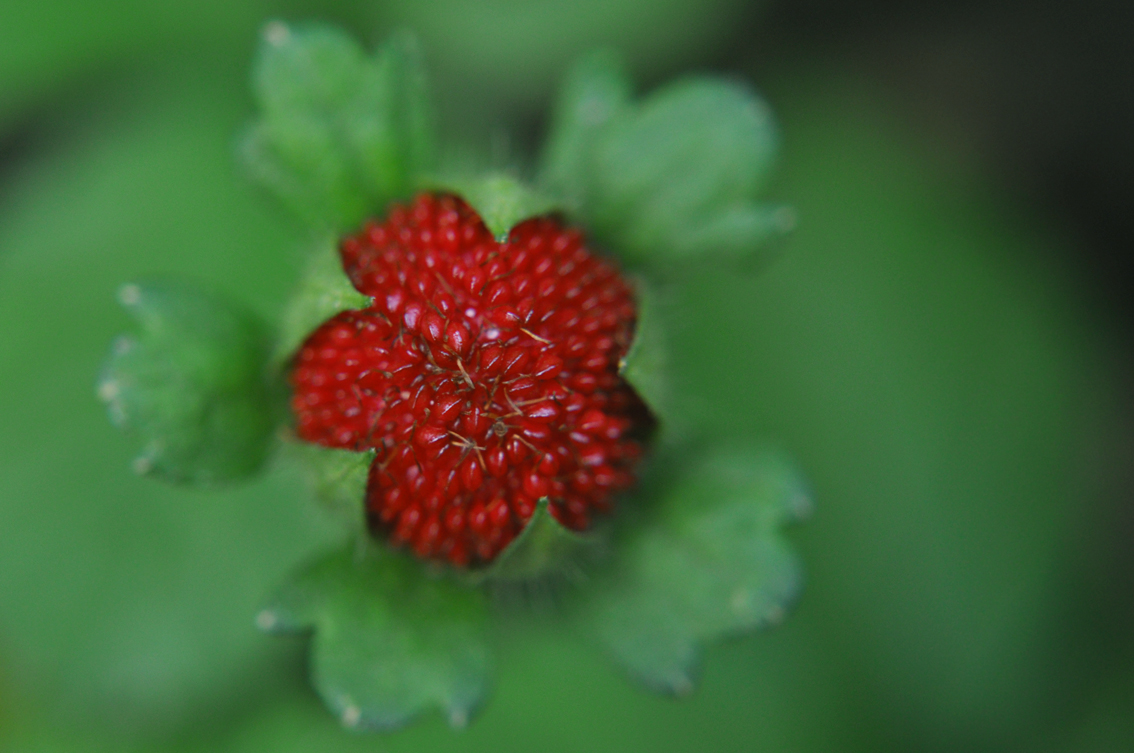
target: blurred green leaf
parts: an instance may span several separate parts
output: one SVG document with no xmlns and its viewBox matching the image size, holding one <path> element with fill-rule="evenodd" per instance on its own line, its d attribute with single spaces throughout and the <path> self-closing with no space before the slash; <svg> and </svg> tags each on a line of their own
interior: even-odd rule
<svg viewBox="0 0 1134 753">
<path fill-rule="evenodd" d="M 566 528 L 552 515 L 547 498 L 543 498 L 538 501 L 534 512 L 519 535 L 501 552 L 489 567 L 482 571 L 470 573 L 470 580 L 477 582 L 488 580 L 497 581 L 529 581 L 560 572 L 570 560 L 582 548 L 594 543 L 593 537 L 583 535 Z"/>
<path fill-rule="evenodd" d="M 366 535 L 365 497 L 370 468 L 375 456 L 375 451 L 359 452 L 325 447 L 293 439 L 285 444 L 285 455 L 300 464 L 306 472 L 309 487 L 314 497 L 333 518 L 345 524 L 347 529 L 356 535 Z"/>
<path fill-rule="evenodd" d="M 611 751 L 676 753 L 704 749 L 727 751 L 787 751 L 880 750 L 879 740 L 864 740 L 863 712 L 853 701 L 864 693 L 844 694 L 838 683 L 838 665 L 823 649 L 818 622 L 801 631 L 797 614 L 788 625 L 757 640 L 728 642 L 711 650 L 712 669 L 694 695 L 679 702 L 643 692 L 625 681 L 598 652 L 547 620 L 529 627 L 514 622 L 506 632 L 508 650 L 500 652 L 499 678 L 491 701 L 467 729 L 456 735 L 443 724 L 418 724 L 377 740 L 343 731 L 321 705 L 305 694 L 260 708 L 235 732 L 232 743 L 205 748 L 210 751 L 300 753 L 312 751 L 388 751 L 392 753 L 498 753 L 502 749 L 522 751 Z"/>
<path fill-rule="evenodd" d="M 671 407 L 670 385 L 668 379 L 668 348 L 660 312 L 651 285 L 641 278 L 635 280 L 634 288 L 637 307 L 637 316 L 633 342 L 619 365 L 620 374 L 634 389 L 650 410 L 651 414 L 661 423 L 663 433 L 668 439 L 681 434 L 681 428 L 675 429 L 673 425 L 675 417 Z"/>
<path fill-rule="evenodd" d="M 787 209 L 757 203 L 757 196 L 765 186 L 779 142 L 769 109 L 753 92 L 739 83 L 709 78 L 688 78 L 666 86 L 636 104 L 626 104 L 626 81 L 608 57 L 594 56 L 584 59 L 567 79 L 543 158 L 542 179 L 604 244 L 630 265 L 662 267 L 676 260 L 702 256 L 733 258 L 748 256 L 765 240 L 789 229 L 795 220 Z"/>
<path fill-rule="evenodd" d="M 244 141 L 243 156 L 253 176 L 283 200 L 291 209 L 315 228 L 340 232 L 352 228 L 368 215 L 380 213 L 390 201 L 410 196 L 422 171 L 431 165 L 435 148 L 432 117 L 420 55 L 412 37 L 405 33 L 394 34 L 370 59 L 348 34 L 327 26 L 290 27 L 278 20 L 266 25 L 254 69 L 254 90 L 262 115 Z"/>
<path fill-rule="evenodd" d="M 590 53 L 573 66 L 563 84 L 552 113 L 551 125 L 541 154 L 540 183 L 563 200 L 565 208 L 577 213 L 583 212 L 588 198 L 589 174 L 593 160 L 593 145 L 599 134 L 614 116 L 630 105 L 631 83 L 618 55 L 610 50 Z"/>
<path fill-rule="evenodd" d="M 629 261 L 637 264 L 702 254 L 736 256 L 749 252 L 775 228 L 764 220 L 772 215 L 755 203 L 756 194 L 764 187 L 776 149 L 777 139 L 769 110 L 749 89 L 737 83 L 713 79 L 687 79 L 668 85 L 613 119 L 596 141 L 588 218 L 594 231 Z"/>
<path fill-rule="evenodd" d="M 270 343 L 266 327 L 257 317 L 222 298 L 184 283 L 166 281 L 124 285 L 119 292 L 119 300 L 142 327 L 139 337 L 119 336 L 98 384 L 98 395 L 107 405 L 112 422 L 142 439 L 143 449 L 132 465 L 136 472 L 174 482 L 207 484 L 250 476 L 262 466 L 272 444 L 276 415 L 275 404 L 280 387 L 269 374 L 267 366 Z"/>
<path fill-rule="evenodd" d="M 448 191 L 459 195 L 478 213 L 493 236 L 502 241 L 506 238 L 511 228 L 522 220 L 549 213 L 558 207 L 553 200 L 509 175 L 502 173 L 491 173 L 478 177 L 457 176 L 429 179 L 427 183 L 432 190 Z"/>
<path fill-rule="evenodd" d="M 418 560 L 373 546 L 350 547 L 325 558 L 295 578 L 257 618 L 261 628 L 277 633 L 313 629 L 311 661 L 313 681 L 325 702 L 347 727 L 386 729 L 401 726 L 423 711 L 438 707 L 454 727 L 464 727 L 489 690 L 490 655 L 484 635 L 488 616 L 486 599 L 481 592 L 428 572 Z"/>
<path fill-rule="evenodd" d="M 619 543 L 620 551 L 605 580 L 595 584 L 597 590 L 583 613 L 588 625 L 626 669 L 654 689 L 683 695 L 691 691 L 703 643 L 779 622 L 799 589 L 801 577 L 798 561 L 781 534 L 781 527 L 806 515 L 811 504 L 796 472 L 780 458 L 743 449 L 716 449 L 698 458 L 685 458 L 666 480 L 646 490 L 659 498 L 648 501 L 657 506 L 656 515 L 642 522 Z"/>
<path fill-rule="evenodd" d="M 365 308 L 371 302 L 371 298 L 362 294 L 355 289 L 344 271 L 336 244 L 328 237 L 317 243 L 300 278 L 299 284 L 284 312 L 273 358 L 275 364 L 280 367 L 297 351 L 302 344 L 320 325 L 342 311 Z"/>
</svg>

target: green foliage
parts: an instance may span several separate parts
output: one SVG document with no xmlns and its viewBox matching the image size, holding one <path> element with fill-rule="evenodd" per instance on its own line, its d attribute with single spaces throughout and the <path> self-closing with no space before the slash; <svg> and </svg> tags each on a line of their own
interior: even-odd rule
<svg viewBox="0 0 1134 753">
<path fill-rule="evenodd" d="M 646 488 L 657 497 L 637 500 L 641 506 L 657 506 L 619 544 L 617 557 L 605 580 L 600 581 L 585 614 L 590 627 L 624 667 L 652 688 L 678 694 L 690 693 L 703 643 L 779 622 L 800 588 L 801 576 L 798 561 L 780 532 L 783 525 L 801 519 L 810 509 L 810 500 L 796 472 L 779 457 L 740 448 L 714 449 L 699 457 L 683 458 L 663 487 Z"/>
<path fill-rule="evenodd" d="M 595 55 L 577 70 L 567 88 L 542 171 L 547 192 L 533 190 L 506 174 L 433 180 L 431 187 L 462 194 L 499 238 L 525 218 L 566 207 L 593 228 L 609 250 L 636 264 L 658 268 L 690 253 L 740 253 L 726 246 L 751 240 L 741 220 L 773 151 L 768 119 L 757 100 L 739 87 L 708 80 L 681 82 L 637 104 L 630 103 L 627 81 L 610 58 Z M 593 540 L 562 528 L 543 499 L 523 532 L 491 567 L 462 579 L 441 579 L 420 563 L 353 537 L 349 549 L 327 558 L 293 580 L 258 618 L 265 630 L 313 630 L 312 670 L 319 693 L 348 727 L 397 727 L 427 708 L 438 706 L 460 726 L 486 693 L 489 660 L 484 637 L 488 603 L 478 586 L 486 581 L 533 581 L 552 573 Z M 675 691 L 688 688 L 699 643 L 766 621 L 796 587 L 794 563 L 775 536 L 781 513 L 771 471 L 728 455 L 678 473 L 678 486 L 655 488 L 662 497 L 654 528 L 635 533 L 603 585 L 580 595 L 595 631 L 624 663 L 653 686 Z M 433 147 L 423 79 L 411 40 L 397 35 L 371 60 L 347 36 L 325 27 L 292 28 L 269 23 L 255 67 L 254 86 L 262 116 L 244 145 L 252 172 L 327 238 L 426 183 Z M 344 276 L 332 242 L 318 245 L 283 323 L 269 371 L 276 374 L 312 329 L 339 311 L 368 304 Z M 292 447 L 305 464 L 316 496 L 357 534 L 365 532 L 364 490 L 374 454 Z M 641 283 L 639 334 L 620 369 L 667 428 L 671 417 L 664 334 L 650 290 Z M 193 449 L 213 451 L 232 464 L 243 458 L 219 429 L 190 435 L 182 425 L 197 426 L 179 413 L 187 389 L 169 376 L 197 361 L 169 347 L 140 360 L 167 419 Z M 141 348 L 120 348 L 112 375 L 104 382 L 103 393 L 125 417 L 130 376 L 141 368 L 128 359 Z M 199 303 L 179 320 L 189 343 L 218 340 Z M 261 383 L 269 385 L 266 337 L 254 349 L 244 343 Z M 176 448 L 182 466 L 207 465 L 163 436 L 150 445 Z M 227 383 L 215 378 L 199 391 L 224 395 Z M 126 298 L 148 303 L 148 290 L 131 287 Z M 174 475 L 154 452 L 143 461 Z M 233 356 L 222 348 L 212 361 L 224 365 Z M 717 559 L 707 563 L 697 559 L 707 547 Z"/>
<path fill-rule="evenodd" d="M 370 59 L 349 35 L 325 26 L 290 27 L 278 21 L 267 24 L 254 69 L 254 90 L 262 115 L 245 139 L 243 153 L 251 174 L 314 228 L 341 232 L 352 228 L 368 215 L 380 212 L 390 201 L 410 196 L 422 171 L 431 166 L 435 148 L 432 117 L 419 51 L 412 37 L 405 33 L 393 35 Z"/>
<path fill-rule="evenodd" d="M 1112 447 L 1129 379 L 1117 382 L 1102 363 L 1107 345 L 1067 270 L 1036 261 L 1069 253 L 1030 218 L 1006 211 L 1000 194 L 925 157 L 868 86 L 827 73 L 769 81 L 790 144 L 781 192 L 806 217 L 783 259 L 757 279 L 706 266 L 667 289 L 668 330 L 676 399 L 704 406 L 703 429 L 723 437 L 756 433 L 776 437 L 803 461 L 823 503 L 821 515 L 795 535 L 809 573 L 807 596 L 784 629 L 708 649 L 704 682 L 691 699 L 672 705 L 630 690 L 588 651 L 555 630 L 523 632 L 502 658 L 499 690 L 477 724 L 459 736 L 429 723 L 381 740 L 346 736 L 305 693 L 290 694 L 292 656 L 250 629 L 255 603 L 321 535 L 298 478 L 286 473 L 210 495 L 148 483 L 123 472 L 128 450 L 91 396 L 91 380 L 120 321 L 109 291 L 142 269 L 199 277 L 268 313 L 279 307 L 294 272 L 285 262 L 290 236 L 232 180 L 225 150 L 247 104 L 236 83 L 243 71 L 202 53 L 178 66 L 148 68 L 153 86 L 98 100 L 98 117 L 76 120 L 77 139 L 35 150 L 7 177 L 0 238 L 0 361 L 0 667 L 11 718 L 67 707 L 51 720 L 62 750 L 130 746 L 127 733 L 146 726 L 159 750 L 182 749 L 173 736 L 190 725 L 205 739 L 195 750 L 382 750 L 619 749 L 880 750 L 900 739 L 914 747 L 1007 748 L 1032 739 L 1041 750 L 1101 701 L 1107 742 L 1120 745 L 1130 694 L 1111 697 L 1095 683 L 1129 669 L 1119 662 L 1073 679 L 1088 704 L 1066 706 L 1067 678 L 1047 663 L 1088 643 L 1103 652 L 1114 645 L 1096 631 L 1053 621 L 1080 606 L 1054 587 L 1077 545 L 1095 555 L 1107 545 L 1074 524 L 1118 471 L 1080 462 L 1086 448 Z M 40 749 L 1 731 L 0 749 Z M 467 39 L 466 14 L 448 20 Z M 106 16 L 61 12 L 60 21 Z"/>
<path fill-rule="evenodd" d="M 660 422 L 663 434 L 667 439 L 681 434 L 680 429 L 673 429 L 674 416 L 671 405 L 670 384 L 668 378 L 668 353 L 664 329 L 654 292 L 649 283 L 638 278 L 635 282 L 635 294 L 637 306 L 637 318 L 633 342 L 619 365 L 620 374 L 646 404 L 654 418 Z"/>
<path fill-rule="evenodd" d="M 663 268 L 678 259 L 697 255 L 740 256 L 765 235 L 774 212 L 754 204 L 771 164 L 775 135 L 763 104 L 741 86 L 703 78 L 679 82 L 638 103 L 630 103 L 630 86 L 614 58 L 599 54 L 586 59 L 568 79 L 541 168 L 542 190 L 532 190 L 505 173 L 441 175 L 418 184 L 462 195 L 500 239 L 521 219 L 565 208 L 611 252 L 633 265 Z M 664 496 L 660 527 L 632 538 L 632 549 L 586 612 L 614 653 L 649 684 L 676 692 L 689 687 L 699 643 L 767 621 L 797 587 L 795 563 L 775 534 L 787 513 L 783 507 L 787 472 L 763 460 L 744 471 L 745 458 L 731 455 L 707 461 L 680 477 L 678 487 L 655 489 Z M 448 707 L 453 718 L 466 718 L 471 703 L 459 692 L 453 701 L 445 681 L 427 680 L 425 689 L 416 687 L 414 676 L 437 677 L 434 652 L 399 657 L 371 649 L 364 636 L 388 632 L 404 618 L 392 607 L 403 600 L 412 566 L 386 552 L 368 551 L 359 560 L 341 557 L 304 575 L 286 590 L 281 606 L 263 613 L 270 626 L 315 627 L 314 674 L 323 697 L 350 726 L 396 727 L 429 703 Z M 294 114 L 317 112 L 322 122 L 351 124 L 363 54 L 336 33 L 320 29 L 299 33 L 271 24 L 256 74 L 262 107 L 283 145 L 287 128 L 311 129 L 309 121 Z M 492 566 L 461 579 L 469 588 L 460 599 L 480 598 L 472 587 L 486 581 L 531 581 L 553 572 L 590 541 L 561 527 L 544 499 L 524 530 Z M 638 290 L 640 314 L 635 342 L 620 367 L 666 429 L 672 430 L 665 336 L 653 296 L 643 281 Z M 332 251 L 319 253 L 281 335 L 280 355 L 290 354 L 308 332 L 337 310 L 362 303 L 347 282 Z M 314 450 L 309 453 L 319 496 L 360 524 L 367 466 L 371 457 Z M 312 141 L 302 153 L 335 179 L 320 183 L 309 170 L 304 186 L 331 185 L 319 196 L 295 194 L 302 209 L 310 210 L 326 197 L 343 218 L 358 213 L 347 201 L 367 194 L 337 175 L 376 167 L 346 149 L 333 154 Z M 724 533 L 711 562 L 697 560 L 713 535 Z M 444 651 L 478 651 L 479 635 L 462 649 L 457 633 Z M 413 140 L 390 146 L 414 165 Z M 706 497 L 717 503 L 697 512 Z"/>
<path fill-rule="evenodd" d="M 503 241 L 512 227 L 522 220 L 552 212 L 559 206 L 548 197 L 525 185 L 510 175 L 501 173 L 490 173 L 477 176 L 456 176 L 428 181 L 431 189 L 457 193 L 478 213 L 491 233 L 499 240 Z"/>
<path fill-rule="evenodd" d="M 306 472 L 309 487 L 314 497 L 331 516 L 344 524 L 348 530 L 360 536 L 366 534 L 364 503 L 370 467 L 375 457 L 375 451 L 359 452 L 325 447 L 297 440 L 286 442 L 286 451 Z"/>
<path fill-rule="evenodd" d="M 427 571 L 419 561 L 374 546 L 348 547 L 321 560 L 293 580 L 256 619 L 263 629 L 278 632 L 313 630 L 311 657 L 312 679 L 322 698 L 347 727 L 382 729 L 397 728 L 428 708 L 439 708 L 453 726 L 463 727 L 486 696 L 491 659 L 485 638 L 488 610 L 483 594 Z"/>
<path fill-rule="evenodd" d="M 594 199 L 590 195 L 592 178 L 590 174 L 593 146 L 613 118 L 629 107 L 632 91 L 629 78 L 618 56 L 610 50 L 588 54 L 576 64 L 566 77 L 552 114 L 552 127 L 546 138 L 541 159 L 540 182 L 556 193 L 571 211 L 585 215 L 589 209 L 587 202 Z"/>
<path fill-rule="evenodd" d="M 766 104 L 742 84 L 713 78 L 688 78 L 668 85 L 635 104 L 626 100 L 629 86 L 616 64 L 606 55 L 585 58 L 569 76 L 560 97 L 542 161 L 541 177 L 547 189 L 555 193 L 602 242 L 629 265 L 662 267 L 680 260 L 699 257 L 735 258 L 748 256 L 764 241 L 789 229 L 793 221 L 789 211 L 760 203 L 757 198 L 766 185 L 777 147 L 776 131 Z"/>
<path fill-rule="evenodd" d="M 284 312 L 277 340 L 273 360 L 279 367 L 297 351 L 304 341 L 318 326 L 342 311 L 365 308 L 372 300 L 355 289 L 344 271 L 336 245 L 331 238 L 327 237 L 317 243 L 301 276 L 298 286 Z"/>
<path fill-rule="evenodd" d="M 143 451 L 134 461 L 135 471 L 175 482 L 210 483 L 240 478 L 259 470 L 269 452 L 275 423 L 276 386 L 267 371 L 269 340 L 264 326 L 257 318 L 223 299 L 182 283 L 157 282 L 122 286 L 119 300 L 141 326 L 140 337 L 121 336 L 115 343 L 99 383 L 98 394 L 107 404 L 112 421 L 142 439 Z"/>
<path fill-rule="evenodd" d="M 559 573 L 582 548 L 594 543 L 593 537 L 582 535 L 568 529 L 558 522 L 551 513 L 547 497 L 538 501 L 536 509 L 522 531 L 484 571 L 471 573 L 471 578 L 474 582 L 487 581 L 530 581 Z"/>
</svg>

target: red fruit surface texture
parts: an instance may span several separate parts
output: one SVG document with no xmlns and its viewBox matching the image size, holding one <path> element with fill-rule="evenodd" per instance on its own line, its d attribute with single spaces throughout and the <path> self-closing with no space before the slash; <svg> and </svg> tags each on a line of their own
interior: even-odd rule
<svg viewBox="0 0 1134 753">
<path fill-rule="evenodd" d="M 454 196 L 425 194 L 408 206 L 394 205 L 383 224 L 372 222 L 340 244 L 343 266 L 355 288 L 374 300 L 368 309 L 342 312 L 319 327 L 298 350 L 291 373 L 297 433 L 303 440 L 334 448 L 376 452 L 365 497 L 371 531 L 426 558 L 446 560 L 460 567 L 491 562 L 527 524 L 540 498 L 549 497 L 552 514 L 565 526 L 578 532 L 589 527 L 593 514 L 609 511 L 614 494 L 631 486 L 642 449 L 639 439 L 647 411 L 618 373 L 618 363 L 630 344 L 636 318 L 631 288 L 611 263 L 587 251 L 581 233 L 544 216 L 516 225 L 503 243 L 495 240 L 474 210 Z"/>
</svg>

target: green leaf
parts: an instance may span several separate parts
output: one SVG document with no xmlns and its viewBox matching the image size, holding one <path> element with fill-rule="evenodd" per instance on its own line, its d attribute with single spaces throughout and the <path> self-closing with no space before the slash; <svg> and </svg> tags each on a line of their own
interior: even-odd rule
<svg viewBox="0 0 1134 753">
<path fill-rule="evenodd" d="M 487 175 L 477 177 L 457 176 L 432 179 L 427 182 L 431 189 L 456 193 L 476 210 L 489 230 L 498 240 L 503 241 L 514 226 L 525 219 L 550 213 L 559 207 L 553 199 L 527 186 L 512 176 L 504 173 L 491 173 Z"/>
<path fill-rule="evenodd" d="M 639 278 L 634 281 L 637 315 L 633 342 L 619 365 L 619 372 L 646 404 L 652 415 L 662 424 L 662 431 L 671 436 L 675 433 L 672 424 L 670 386 L 668 380 L 668 353 L 664 330 L 653 289 L 645 280 Z"/>
<path fill-rule="evenodd" d="M 115 342 L 98 386 L 98 395 L 106 403 L 112 422 L 141 438 L 144 449 L 134 462 L 136 472 L 175 482 L 210 483 L 245 477 L 259 469 L 268 455 L 275 427 L 276 386 L 267 375 L 268 337 L 261 321 L 227 301 L 182 283 L 156 282 L 122 286 L 118 299 L 141 325 L 140 337 L 122 336 Z"/>
<path fill-rule="evenodd" d="M 285 310 L 273 358 L 274 364 L 281 365 L 294 354 L 312 332 L 331 317 L 345 310 L 366 308 L 373 300 L 356 290 L 345 273 L 335 243 L 328 237 L 319 242 L 311 256 L 289 304 Z"/>
<path fill-rule="evenodd" d="M 308 483 L 315 498 L 332 517 L 344 523 L 352 531 L 361 534 L 366 532 L 365 497 L 370 467 L 376 454 L 374 450 L 363 452 L 330 448 L 297 440 L 285 443 L 287 454 L 296 459 L 306 472 Z"/>
<path fill-rule="evenodd" d="M 347 727 L 381 729 L 397 728 L 428 708 L 438 707 L 453 726 L 464 727 L 488 691 L 491 657 L 484 637 L 488 614 L 486 598 L 480 590 L 463 586 L 429 570 L 411 558 L 373 546 L 360 548 L 350 547 L 322 559 L 291 582 L 257 618 L 260 628 L 273 632 L 314 631 L 311 658 L 313 681 L 324 701 Z"/>
<path fill-rule="evenodd" d="M 521 533 L 507 546 L 487 569 L 478 573 L 472 573 L 471 578 L 475 583 L 489 580 L 504 581 L 526 581 L 533 580 L 562 571 L 581 549 L 594 544 L 594 537 L 577 533 L 563 526 L 551 513 L 548 498 L 542 498 L 538 502 L 535 510 Z"/>
<path fill-rule="evenodd" d="M 610 57 L 592 56 L 577 66 L 564 87 L 542 161 L 541 180 L 604 244 L 631 266 L 663 266 L 679 260 L 708 255 L 731 258 L 748 256 L 763 242 L 792 228 L 795 216 L 786 208 L 759 203 L 758 195 L 765 187 L 777 148 L 777 134 L 768 108 L 753 91 L 739 83 L 710 78 L 689 78 L 671 84 L 638 103 L 628 103 L 626 80 Z"/>
<path fill-rule="evenodd" d="M 620 59 L 608 50 L 585 55 L 570 71 L 555 106 L 551 127 L 541 159 L 540 183 L 562 198 L 569 210 L 581 211 L 587 198 L 588 176 L 596 134 L 602 130 L 614 116 L 626 107 L 631 95 L 631 85 Z"/>
<path fill-rule="evenodd" d="M 696 77 L 671 84 L 641 102 L 638 107 L 615 118 L 595 142 L 589 218 L 599 232 L 612 238 L 612 246 L 633 263 L 705 253 L 731 255 L 748 251 L 775 227 L 757 220 L 767 214 L 755 204 L 756 194 L 764 187 L 776 149 L 776 135 L 769 110 L 753 92 L 738 83 Z"/>
<path fill-rule="evenodd" d="M 371 58 L 345 33 L 326 26 L 290 27 L 276 20 L 266 26 L 254 69 L 253 86 L 262 116 L 246 136 L 242 151 L 253 177 L 279 196 L 299 216 L 316 228 L 340 231 L 352 228 L 368 215 L 381 212 L 390 201 L 410 196 L 422 171 L 430 166 L 434 157 L 435 139 L 425 77 L 416 43 L 408 33 L 395 34 Z"/>
<path fill-rule="evenodd" d="M 780 533 L 781 526 L 802 517 L 811 506 L 803 485 L 789 465 L 777 457 L 744 449 L 725 449 L 688 461 L 664 486 L 656 483 L 656 518 L 639 524 L 620 546 L 620 554 L 584 611 L 591 629 L 625 668 L 653 689 L 679 694 L 691 692 L 702 643 L 779 621 L 800 587 L 801 575 L 797 559 Z"/>
</svg>

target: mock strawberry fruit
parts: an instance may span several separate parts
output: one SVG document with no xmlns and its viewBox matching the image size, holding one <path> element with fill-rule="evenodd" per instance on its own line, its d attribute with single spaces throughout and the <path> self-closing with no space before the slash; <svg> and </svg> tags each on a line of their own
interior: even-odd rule
<svg viewBox="0 0 1134 753">
<path fill-rule="evenodd" d="M 635 307 L 631 289 L 614 266 L 587 250 L 581 233 L 544 216 L 516 225 L 503 243 L 495 240 L 475 211 L 455 196 L 425 194 L 406 207 L 394 204 L 384 224 L 372 222 L 340 244 L 343 266 L 355 288 L 374 300 L 370 308 L 339 313 L 311 334 L 297 354 L 291 376 L 297 433 L 301 439 L 329 447 L 377 452 L 369 474 L 366 505 L 372 531 L 427 558 L 447 560 L 458 566 L 490 562 L 524 528 L 541 498 L 548 498 L 552 514 L 569 529 L 586 530 L 593 514 L 610 510 L 613 495 L 632 485 L 647 411 L 617 371 L 634 333 Z"/>
</svg>

